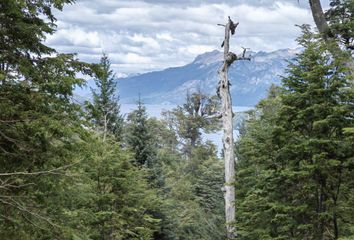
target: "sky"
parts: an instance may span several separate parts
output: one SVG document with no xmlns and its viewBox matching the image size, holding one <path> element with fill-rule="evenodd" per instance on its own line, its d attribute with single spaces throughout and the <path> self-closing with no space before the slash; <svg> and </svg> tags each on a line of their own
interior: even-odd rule
<svg viewBox="0 0 354 240">
<path fill-rule="evenodd" d="M 230 0 L 226 1 L 214 0 L 108 0 L 77 0 L 75 4 L 65 6 L 62 12 L 56 10 L 57 24 L 57 29 L 56 33 L 47 37 L 46 43 L 60 52 L 69 53 L 77 53 L 80 60 L 91 62 L 98 62 L 103 52 L 107 53 L 112 63 L 112 67 L 118 77 L 164 69 L 164 68 L 184 65 L 191 62 L 197 55 L 220 48 L 224 35 L 224 28 L 216 25 L 219 23 L 226 23 L 227 16 L 231 16 L 232 20 L 239 23 L 236 33 L 231 40 L 231 51 L 238 53 L 242 51 L 241 46 L 248 47 L 253 51 L 272 51 L 285 48 L 297 48 L 295 40 L 300 31 L 295 25 L 310 24 L 314 26 L 312 17 L 307 0 Z M 322 2 L 324 9 L 328 4 L 328 0 Z"/>
</svg>

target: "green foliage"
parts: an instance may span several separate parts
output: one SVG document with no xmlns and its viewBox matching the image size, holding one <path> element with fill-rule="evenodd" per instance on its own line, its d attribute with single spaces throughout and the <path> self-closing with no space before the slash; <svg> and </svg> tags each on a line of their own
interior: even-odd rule
<svg viewBox="0 0 354 240">
<path fill-rule="evenodd" d="M 0 160 L 1 169 L 0 182 L 1 200 L 0 213 L 0 238 L 7 239 L 39 239 L 56 235 L 60 230 L 60 223 L 59 212 L 48 196 L 62 193 L 62 180 L 65 176 L 67 168 L 79 160 L 75 149 L 84 133 L 80 107 L 72 103 L 70 99 L 74 86 L 83 84 L 83 80 L 76 77 L 79 72 L 86 74 L 91 72 L 90 65 L 80 62 L 72 54 L 56 54 L 56 56 L 40 57 L 46 54 L 54 53 L 54 50 L 47 47 L 42 43 L 45 35 L 54 31 L 52 6 L 60 10 L 67 1 L 2 1 L 0 9 L 1 22 L 0 87 Z M 45 21 L 44 17 L 48 17 L 49 22 Z"/>
<path fill-rule="evenodd" d="M 225 235 L 224 227 L 223 206 L 223 197 L 221 189 L 223 182 L 223 165 L 221 161 L 214 156 L 216 156 L 215 147 L 208 144 L 193 148 L 192 155 L 187 161 L 182 159 L 180 154 L 173 154 L 166 152 L 160 154 L 159 158 L 163 160 L 163 171 L 165 178 L 162 196 L 164 201 L 161 207 L 162 211 L 162 220 L 161 239 L 224 239 Z"/>
<path fill-rule="evenodd" d="M 354 148 L 352 135 L 342 133 L 344 129 L 353 125 L 353 102 L 354 96 L 350 90 L 350 76 L 346 76 L 345 62 L 346 56 L 333 58 L 328 50 L 332 46 L 322 41 L 304 25 L 302 37 L 297 40 L 305 49 L 289 67 L 289 75 L 283 79 L 283 86 L 281 91 L 260 103 L 252 114 L 252 118 L 246 125 L 237 147 L 239 160 L 237 167 L 237 212 L 239 233 L 242 239 L 335 239 L 352 236 L 353 213 L 347 211 L 353 203 L 353 193 L 351 189 L 353 185 L 352 172 Z"/>
<path fill-rule="evenodd" d="M 73 54 L 59 54 L 42 43 L 46 35 L 55 31 L 53 8 L 61 10 L 64 4 L 72 2 L 63 0 L 49 1 L 6 1 L 0 3 L 1 32 L 0 37 L 0 154 L 0 239 L 7 239 L 144 239 L 152 239 L 159 226 L 159 221 L 150 214 L 159 204 L 155 191 L 150 189 L 146 180 L 146 173 L 133 165 L 129 154 L 125 151 L 109 136 L 104 141 L 96 136 L 96 133 L 89 131 L 81 107 L 73 103 L 71 99 L 74 87 L 85 83 L 83 79 L 77 78 L 78 73 L 89 74 L 95 69 L 96 77 L 102 78 L 103 96 L 104 104 L 116 104 L 111 97 L 114 90 L 108 58 L 103 58 L 99 67 L 79 62 Z M 110 131 L 115 134 L 115 125 Z M 98 94 L 95 102 L 100 103 Z"/>
<path fill-rule="evenodd" d="M 199 139 L 193 146 L 189 146 L 190 154 L 186 156 L 180 148 L 181 143 L 177 137 L 180 132 L 179 126 L 170 127 L 169 122 L 164 122 L 148 118 L 143 104 L 139 100 L 137 109 L 128 115 L 127 130 L 127 143 L 134 155 L 138 166 L 147 170 L 150 185 L 158 188 L 158 193 L 160 200 L 158 207 L 151 213 L 160 220 L 160 230 L 155 233 L 154 238 L 170 240 L 177 239 L 224 239 L 223 197 L 221 189 L 223 182 L 223 164 L 216 156 L 215 146 L 210 143 L 203 144 Z M 197 116 L 188 120 L 190 124 L 196 127 L 196 132 L 200 132 L 201 128 L 198 124 L 200 118 Z M 179 115 L 180 119 L 186 119 L 190 113 L 180 111 Z M 183 107 L 176 107 L 175 112 Z M 187 109 L 187 103 L 183 108 Z M 199 115 L 194 110 L 194 114 Z M 200 111 L 199 106 L 197 112 Z"/>
<path fill-rule="evenodd" d="M 93 123 L 96 129 L 103 133 L 103 138 L 106 138 L 106 134 L 112 134 L 116 139 L 121 142 L 122 138 L 123 118 L 120 113 L 119 97 L 116 95 L 117 89 L 115 79 L 115 75 L 110 68 L 110 62 L 108 56 L 104 53 L 96 71 L 95 83 L 97 88 L 97 90 L 92 89 L 93 99 L 93 103 L 87 103 L 87 109 L 89 113 L 89 118 Z"/>
<path fill-rule="evenodd" d="M 163 112 L 168 125 L 176 134 L 178 136 L 180 144 L 185 154 L 190 155 L 193 147 L 200 143 L 202 130 L 207 132 L 214 131 L 218 128 L 218 119 L 211 116 L 216 114 L 218 110 L 219 106 L 219 101 L 217 97 L 209 97 L 201 93 L 195 93 L 191 94 L 187 94 L 186 103 L 170 111 Z"/>
<path fill-rule="evenodd" d="M 145 107 L 139 99 L 137 110 L 128 115 L 124 139 L 122 135 L 123 118 L 120 114 L 115 82 L 108 57 L 104 54 L 99 65 L 92 65 L 81 62 L 72 54 L 60 54 L 44 45 L 45 36 L 56 31 L 53 10 L 60 10 L 72 0 L 5 0 L 0 3 L 0 239 L 44 240 L 49 239 L 101 240 L 112 239 L 212 240 L 225 238 L 222 161 L 218 160 L 215 145 L 201 140 L 201 133 L 218 129 L 218 120 L 210 116 L 218 113 L 218 99 L 198 93 L 188 95 L 185 104 L 165 113 L 165 121 L 148 118 Z M 240 131 L 241 137 L 237 145 L 238 160 L 236 182 L 237 230 L 239 239 L 352 239 L 354 235 L 353 222 L 354 189 L 353 170 L 354 163 L 353 106 L 354 94 L 346 66 L 347 56 L 341 52 L 333 56 L 332 42 L 324 43 L 304 25 L 302 37 L 297 40 L 305 49 L 290 66 L 281 88 L 272 87 L 267 99 L 260 102 Z M 333 0 L 327 14 L 331 29 L 350 51 L 352 44 L 352 2 Z M 85 114 L 81 106 L 72 102 L 73 89 L 84 84 L 84 80 L 77 77 L 78 73 L 94 75 L 98 90 L 93 92 L 93 103 L 87 105 Z"/>
<path fill-rule="evenodd" d="M 71 208 L 67 209 L 66 214 L 71 221 L 70 226 L 76 230 L 75 234 L 83 239 L 152 239 L 153 234 L 158 228 L 159 220 L 153 217 L 149 212 L 153 211 L 159 205 L 159 201 L 154 190 L 150 189 L 145 179 L 147 174 L 132 164 L 131 156 L 126 152 L 121 150 L 119 144 L 111 140 L 105 142 L 100 138 L 92 138 L 86 140 L 82 150 L 85 154 L 80 165 L 78 165 L 76 171 L 80 172 L 80 178 L 70 187 L 73 194 L 70 199 L 70 203 Z"/>
<path fill-rule="evenodd" d="M 36 63 L 41 59 L 41 55 L 54 53 L 55 50 L 44 45 L 42 42 L 45 38 L 45 34 L 52 34 L 55 29 L 55 18 L 52 13 L 53 9 L 61 10 L 65 4 L 74 2 L 71 0 L 54 0 L 32 1 L 21 0 L 15 1 L 9 0 L 5 0 L 0 2 L 0 20 L 1 24 L 0 35 L 0 79 L 1 81 L 12 78 L 19 73 L 27 76 L 29 74 L 36 69 Z"/>
<path fill-rule="evenodd" d="M 154 143 L 151 129 L 149 129 L 148 121 L 148 117 L 146 111 L 146 109 L 139 97 L 138 105 L 137 103 L 137 109 L 130 113 L 127 118 L 127 131 L 126 140 L 129 147 L 132 151 L 134 153 L 136 164 L 142 166 L 152 167 L 155 155 L 156 155 L 155 150 L 155 145 Z"/>
<path fill-rule="evenodd" d="M 274 223 L 270 221 L 273 213 L 271 203 L 273 198 L 277 198 L 272 193 L 277 186 L 272 185 L 275 180 L 271 180 L 276 172 L 275 169 L 277 165 L 274 154 L 278 149 L 272 138 L 275 127 L 275 117 L 280 106 L 280 100 L 277 96 L 279 93 L 279 89 L 273 87 L 267 99 L 260 102 L 257 106 L 255 110 L 250 112 L 250 119 L 240 131 L 241 135 L 240 139 L 237 144 L 238 161 L 236 165 L 236 192 L 237 196 L 236 201 L 237 231 L 241 239 L 272 239 L 271 233 Z"/>
<path fill-rule="evenodd" d="M 326 18 L 328 19 L 331 31 L 344 45 L 348 49 L 352 51 L 354 50 L 354 44 L 353 46 L 354 36 L 354 5 L 353 1 L 349 0 L 331 0 L 330 5 L 331 6 L 326 13 Z"/>
<path fill-rule="evenodd" d="M 200 100 L 201 95 L 195 94 L 192 98 L 187 98 L 187 103 L 171 111 L 166 113 L 167 118 L 165 123 L 156 124 L 155 126 L 164 125 L 154 129 L 158 144 L 157 158 L 155 168 L 158 166 L 160 179 L 159 183 L 160 195 L 163 201 L 160 207 L 161 225 L 161 230 L 155 239 L 225 239 L 223 208 L 224 210 L 224 204 L 222 192 L 223 180 L 223 165 L 222 161 L 218 159 L 215 146 L 209 142 L 203 143 L 200 138 L 201 130 L 215 128 L 208 120 L 204 118 L 209 110 L 207 106 L 211 106 L 207 99 Z M 186 133 L 187 128 L 195 133 L 195 136 L 190 135 Z M 193 145 L 187 145 L 192 143 L 194 136 L 195 140 Z M 190 149 L 187 155 L 185 149 Z"/>
</svg>

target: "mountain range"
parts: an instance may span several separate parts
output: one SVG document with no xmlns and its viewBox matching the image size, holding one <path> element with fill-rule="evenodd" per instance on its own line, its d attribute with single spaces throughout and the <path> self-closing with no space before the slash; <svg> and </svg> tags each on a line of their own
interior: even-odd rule
<svg viewBox="0 0 354 240">
<path fill-rule="evenodd" d="M 218 70 L 222 64 L 223 58 L 223 53 L 219 51 L 215 50 L 197 56 L 194 61 L 186 65 L 178 67 L 173 67 L 158 71 L 141 74 L 118 79 L 118 87 L 121 103 L 126 104 L 135 103 L 139 95 L 145 104 L 156 104 L 163 105 L 183 103 L 188 92 L 190 93 L 198 91 L 211 95 L 215 95 L 218 82 Z M 285 76 L 285 70 L 288 64 L 300 51 L 300 49 L 283 49 L 270 52 L 250 52 L 251 61 L 237 61 L 232 64 L 229 71 L 229 78 L 231 85 L 230 89 L 234 106 L 253 106 L 262 98 L 266 96 L 267 91 L 272 84 L 279 84 L 282 75 Z"/>
</svg>

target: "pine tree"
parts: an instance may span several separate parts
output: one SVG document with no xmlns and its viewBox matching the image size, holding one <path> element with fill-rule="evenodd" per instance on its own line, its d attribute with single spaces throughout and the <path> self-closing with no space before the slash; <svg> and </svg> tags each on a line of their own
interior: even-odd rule
<svg viewBox="0 0 354 240">
<path fill-rule="evenodd" d="M 280 107 L 279 89 L 273 85 L 270 90 L 267 98 L 259 102 L 254 110 L 248 112 L 249 117 L 247 121 L 242 124 L 240 131 L 240 137 L 236 144 L 237 153 L 236 174 L 236 210 L 238 235 L 240 239 L 274 239 L 274 235 L 273 230 L 277 225 L 273 218 L 272 207 L 277 200 L 277 196 L 273 189 L 277 187 L 275 171 L 277 166 L 274 152 L 277 152 L 277 146 L 272 139 L 274 130 L 276 126 L 276 117 Z"/>
<path fill-rule="evenodd" d="M 46 34 L 53 34 L 55 30 L 55 25 L 54 23 L 56 19 L 53 14 L 53 9 L 61 10 L 65 4 L 72 3 L 72 0 L 60 0 L 56 1 L 52 0 L 34 1 L 17 1 L 5 0 L 0 2 L 0 20 L 1 24 L 0 35 L 0 79 L 2 82 L 14 79 L 19 75 L 26 76 L 32 75 L 36 68 L 36 63 L 46 60 L 40 57 L 42 55 L 55 53 L 55 50 L 47 46 L 43 42 L 45 39 Z"/>
<path fill-rule="evenodd" d="M 353 193 L 350 189 L 353 185 L 352 174 L 353 140 L 351 135 L 344 134 L 343 129 L 353 124 L 353 93 L 348 86 L 350 86 L 344 63 L 346 58 L 333 57 L 328 49 L 330 46 L 310 31 L 308 26 L 302 26 L 303 34 L 298 40 L 305 49 L 289 67 L 289 75 L 283 79 L 282 93 L 276 98 L 268 100 L 260 105 L 254 115 L 253 119 L 248 123 L 239 143 L 238 181 L 240 185 L 236 186 L 239 196 L 238 223 L 243 239 L 335 239 L 353 234 L 351 227 L 353 215 L 345 210 L 353 203 Z"/>
<path fill-rule="evenodd" d="M 152 167 L 154 159 L 155 159 L 156 151 L 155 147 L 156 145 L 153 140 L 154 139 L 151 131 L 148 125 L 148 118 L 146 108 L 140 98 L 137 103 L 137 109 L 130 113 L 127 118 L 127 131 L 126 140 L 129 147 L 134 154 L 135 160 L 137 165 L 141 166 Z"/>
<path fill-rule="evenodd" d="M 119 97 L 117 95 L 117 88 L 115 80 L 115 76 L 111 68 L 111 64 L 107 55 L 104 53 L 102 57 L 100 62 L 99 67 L 96 73 L 96 78 L 94 79 L 97 89 L 91 89 L 93 96 L 93 103 L 91 104 L 87 103 L 87 107 L 90 113 L 90 117 L 92 120 L 95 127 L 99 129 L 102 133 L 104 139 L 106 139 L 107 135 L 112 134 L 119 142 L 122 136 L 123 118 L 120 113 Z"/>
<path fill-rule="evenodd" d="M 91 66 L 81 62 L 72 54 L 53 54 L 55 50 L 44 45 L 45 34 L 52 34 L 55 30 L 55 18 L 52 13 L 54 9 L 61 10 L 64 4 L 72 2 L 68 0 L 18 1 L 5 0 L 0 3 L 1 32 L 0 37 L 0 162 L 1 169 L 0 180 L 0 239 L 50 239 L 54 236 L 62 236 L 62 227 L 61 210 L 50 199 L 62 199 L 65 194 L 62 190 L 68 169 L 72 165 L 77 162 L 79 158 L 76 150 L 81 138 L 85 133 L 83 126 L 82 115 L 80 107 L 71 101 L 72 93 L 75 86 L 83 84 L 83 79 L 77 78 L 77 73 L 88 74 L 91 70 Z"/>
<path fill-rule="evenodd" d="M 156 194 L 156 190 L 150 188 L 146 178 L 146 173 L 133 164 L 134 160 L 129 153 L 121 148 L 120 144 L 109 138 L 104 141 L 101 137 L 93 136 L 88 136 L 81 148 L 83 160 L 80 165 L 76 166 L 75 171 L 81 172 L 80 178 L 72 184 L 69 190 L 72 193 L 70 201 L 71 204 L 65 204 L 65 217 L 69 226 L 74 229 L 73 235 L 80 239 L 93 239 L 97 240 L 120 239 L 152 239 L 154 232 L 158 231 L 159 223 L 159 219 L 155 218 L 150 212 L 156 211 L 159 205 L 159 200 Z"/>
<path fill-rule="evenodd" d="M 354 154 L 353 149 L 353 144 L 350 138 L 343 134 L 343 128 L 353 125 L 352 113 L 354 108 L 353 101 L 354 97 L 350 88 L 350 82 L 346 74 L 345 63 L 345 56 L 334 58 L 328 51 L 332 46 L 320 40 L 304 25 L 303 30 L 303 35 L 298 41 L 306 50 L 299 56 L 297 60 L 290 68 L 289 77 L 284 78 L 285 93 L 282 97 L 282 102 L 284 106 L 280 112 L 280 129 L 292 133 L 291 137 L 283 147 L 279 154 L 287 158 L 290 167 L 295 173 L 294 180 L 298 183 L 305 182 L 302 191 L 296 187 L 299 192 L 291 196 L 300 203 L 295 208 L 302 209 L 294 217 L 297 224 L 296 229 L 302 228 L 300 234 L 308 234 L 316 239 L 331 238 L 337 239 L 342 233 L 342 227 L 347 228 L 345 219 L 341 212 L 341 208 L 346 206 L 346 202 L 344 182 L 350 182 L 350 160 Z M 302 199 L 305 193 L 306 198 Z M 345 200 L 340 203 L 340 199 Z"/>
</svg>

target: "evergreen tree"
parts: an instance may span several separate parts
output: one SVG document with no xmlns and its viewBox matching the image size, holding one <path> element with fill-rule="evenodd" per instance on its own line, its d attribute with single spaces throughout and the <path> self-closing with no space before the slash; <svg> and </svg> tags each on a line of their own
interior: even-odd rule
<svg viewBox="0 0 354 240">
<path fill-rule="evenodd" d="M 1 169 L 0 178 L 0 239 L 50 239 L 63 234 L 62 228 L 61 210 L 51 200 L 56 196 L 57 201 L 64 196 L 64 180 L 67 176 L 68 168 L 79 160 L 76 148 L 85 132 L 83 128 L 84 123 L 81 116 L 80 106 L 72 103 L 71 98 L 74 87 L 83 84 L 83 79 L 77 78 L 77 73 L 89 74 L 91 66 L 78 61 L 73 54 L 51 54 L 56 52 L 43 44 L 46 34 L 52 34 L 55 29 L 55 18 L 51 12 L 55 9 L 60 10 L 70 0 L 16 1 L 6 0 L 0 2 L 0 16 L 1 20 L 0 41 L 0 162 Z"/>
<path fill-rule="evenodd" d="M 155 190 L 150 188 L 146 179 L 146 173 L 142 170 L 133 165 L 133 160 L 128 152 L 121 149 L 120 144 L 109 138 L 105 141 L 101 138 L 90 136 L 86 140 L 81 149 L 84 159 L 80 165 L 78 165 L 76 171 L 81 172 L 81 177 L 71 186 L 69 191 L 75 192 L 80 194 L 73 194 L 69 200 L 71 204 L 66 204 L 65 216 L 70 227 L 74 229 L 73 235 L 80 239 L 93 239 L 97 240 L 116 239 L 152 239 L 159 226 L 159 220 L 150 214 L 160 205 Z"/>
<path fill-rule="evenodd" d="M 249 124 L 239 143 L 238 182 L 240 207 L 237 214 L 241 217 L 238 222 L 244 239 L 338 239 L 339 237 L 352 236 L 353 214 L 346 211 L 353 202 L 353 193 L 350 189 L 353 185 L 352 173 L 354 149 L 352 136 L 344 134 L 343 129 L 353 125 L 353 93 L 350 89 L 349 78 L 346 74 L 345 63 L 346 58 L 333 57 L 328 50 L 331 46 L 323 41 L 310 31 L 308 26 L 302 26 L 303 34 L 298 40 L 305 49 L 289 67 L 289 76 L 283 79 L 283 90 L 282 94 L 261 108 L 261 110 Z M 273 101 L 279 102 L 276 106 Z M 269 116 L 270 110 L 274 112 Z M 247 176 L 242 180 L 242 176 Z M 249 234 L 252 228 L 253 232 Z"/>
<path fill-rule="evenodd" d="M 93 96 L 93 104 L 87 104 L 87 107 L 90 113 L 90 117 L 92 120 L 96 128 L 97 128 L 101 131 L 103 135 L 103 139 L 106 139 L 107 134 L 112 134 L 117 140 L 121 141 L 123 122 L 123 118 L 120 113 L 119 97 L 117 95 L 117 89 L 115 79 L 108 56 L 104 53 L 101 59 L 96 75 L 95 82 L 97 89 L 91 89 Z"/>
<path fill-rule="evenodd" d="M 218 172 L 220 167 L 211 146 L 200 146 L 191 152 L 191 162 L 185 162 L 178 151 L 175 134 L 159 121 L 147 118 L 145 107 L 139 102 L 138 109 L 128 116 L 127 134 L 128 144 L 134 154 L 134 158 L 118 144 L 121 122 L 115 91 L 114 76 L 107 56 L 103 56 L 101 63 L 95 70 L 98 91 L 94 93 L 94 102 L 89 108 L 92 121 L 103 133 L 103 139 L 90 129 L 80 106 L 72 102 L 73 89 L 84 84 L 84 80 L 76 77 L 78 73 L 91 74 L 94 66 L 80 62 L 73 54 L 60 54 L 43 44 L 46 35 L 55 32 L 55 18 L 52 13 L 53 9 L 61 10 L 65 4 L 74 2 L 69 0 L 16 1 L 6 0 L 0 2 L 0 137 L 0 239 L 81 239 L 216 239 L 224 234 L 217 231 L 220 223 L 218 216 L 221 202 L 217 199 L 218 178 L 214 171 Z M 160 189 L 158 198 L 151 182 L 147 181 L 152 175 Z M 112 134 L 117 138 L 106 137 Z M 211 199 L 203 201 L 206 196 Z"/>
<path fill-rule="evenodd" d="M 304 181 L 303 189 L 293 188 L 300 190 L 291 197 L 299 203 L 293 208 L 302 209 L 293 215 L 297 224 L 296 228 L 301 229 L 299 235 L 307 234 L 316 239 L 331 238 L 337 239 L 340 235 L 345 233 L 348 226 L 345 219 L 349 218 L 342 211 L 347 208 L 348 193 L 343 183 L 351 183 L 351 159 L 354 154 L 354 147 L 352 139 L 343 134 L 343 128 L 353 126 L 353 118 L 352 114 L 354 109 L 353 101 L 354 97 L 353 92 L 349 90 L 350 82 L 346 73 L 344 56 L 335 58 L 327 51 L 332 46 L 319 40 L 305 25 L 303 29 L 303 35 L 298 42 L 307 49 L 299 56 L 295 64 L 290 67 L 289 76 L 283 79 L 285 92 L 281 99 L 284 106 L 280 112 L 279 123 L 279 130 L 284 130 L 292 133 L 291 137 L 283 147 L 279 154 L 287 158 L 290 168 L 297 174 L 289 173 L 298 184 Z M 306 198 L 302 199 L 305 193 Z"/>
<path fill-rule="evenodd" d="M 51 54 L 56 51 L 42 43 L 45 38 L 46 34 L 52 34 L 55 30 L 55 18 L 53 14 L 53 9 L 61 10 L 65 4 L 72 3 L 72 0 L 57 0 L 29 1 L 17 1 L 5 0 L 0 2 L 0 20 L 1 24 L 0 35 L 0 79 L 2 82 L 16 79 L 19 74 L 25 77 L 33 76 L 33 72 L 36 71 L 36 64 L 45 61 L 40 55 Z"/>
<path fill-rule="evenodd" d="M 156 155 L 156 151 L 152 133 L 148 125 L 148 118 L 146 108 L 140 98 L 137 103 L 137 109 L 130 113 L 127 118 L 127 134 L 126 136 L 127 140 L 127 144 L 134 154 L 135 160 L 137 165 L 141 166 L 152 167 L 154 159 Z"/>
<path fill-rule="evenodd" d="M 277 234 L 276 230 L 279 222 L 286 220 L 286 216 L 280 214 L 280 212 L 276 212 L 276 208 L 283 189 L 279 189 L 281 185 L 278 180 L 278 162 L 276 158 L 276 154 L 279 149 L 278 144 L 272 140 L 276 125 L 276 120 L 281 104 L 279 94 L 281 90 L 273 86 L 270 90 L 267 98 L 259 102 L 254 110 L 248 112 L 249 118 L 240 129 L 240 137 L 236 144 L 237 161 L 236 166 L 236 209 L 238 236 L 242 239 L 277 239 Z"/>
<path fill-rule="evenodd" d="M 198 146 L 193 149 L 191 158 L 187 161 L 179 154 L 167 152 L 163 152 L 159 157 L 163 162 L 164 185 L 162 187 L 162 193 L 163 202 L 161 206 L 162 214 L 162 220 L 161 224 L 162 228 L 160 232 L 159 239 L 203 239 L 207 240 L 218 239 L 224 239 L 225 236 L 223 210 L 223 197 L 221 188 L 223 184 L 223 164 L 220 160 L 216 158 L 215 146 L 210 143 Z"/>
<path fill-rule="evenodd" d="M 218 159 L 215 146 L 209 142 L 203 143 L 200 136 L 202 130 L 217 128 L 211 124 L 212 120 L 206 118 L 211 112 L 215 113 L 216 103 L 208 98 L 198 94 L 195 94 L 187 98 L 187 102 L 183 106 L 179 106 L 175 109 L 166 113 L 167 119 L 165 122 L 169 128 L 169 137 L 164 139 L 171 139 L 171 141 L 167 141 L 158 152 L 158 162 L 161 163 L 161 175 L 163 179 L 162 191 L 161 195 L 164 200 L 161 207 L 162 211 L 162 228 L 158 239 L 222 239 L 225 237 L 223 212 L 224 210 L 224 202 L 221 188 L 223 184 L 223 163 Z M 162 132 L 165 138 L 166 132 Z M 187 156 L 185 150 L 188 149 Z"/>
</svg>

